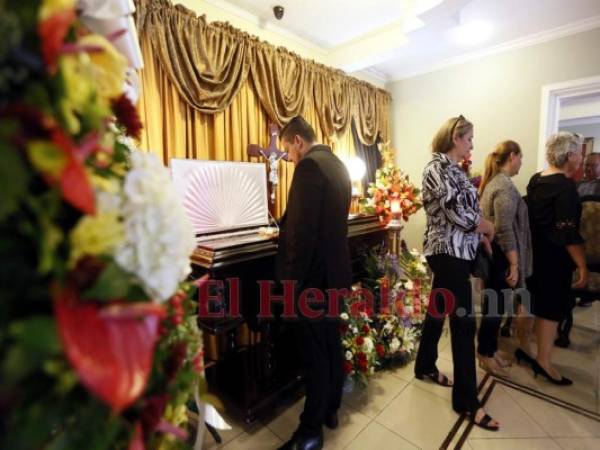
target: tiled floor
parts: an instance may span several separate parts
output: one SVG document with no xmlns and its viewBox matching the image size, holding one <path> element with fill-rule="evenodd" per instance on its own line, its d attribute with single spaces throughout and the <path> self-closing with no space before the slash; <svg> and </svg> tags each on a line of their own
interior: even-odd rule
<svg viewBox="0 0 600 450">
<path fill-rule="evenodd" d="M 493 450 L 498 449 L 521 450 L 575 450 L 600 449 L 600 415 L 594 415 L 598 410 L 599 332 L 600 302 L 596 302 L 593 308 L 577 308 L 572 349 L 558 350 L 556 354 L 558 365 L 565 375 L 574 377 L 575 384 L 567 388 L 553 386 L 542 380 L 534 380 L 530 369 L 514 365 L 510 370 L 510 380 L 558 399 L 577 406 L 570 410 L 533 395 L 527 391 L 487 376 L 482 394 L 493 386 L 485 409 L 501 423 L 501 430 L 495 434 L 473 427 L 466 436 L 467 421 L 462 423 L 447 449 L 455 448 L 464 434 L 463 450 Z M 450 407 L 450 389 L 414 379 L 412 363 L 404 367 L 380 373 L 374 377 L 366 390 L 348 390 L 344 395 L 339 428 L 333 431 L 325 430 L 325 449 L 375 450 L 394 449 L 439 449 L 459 417 Z M 244 449 L 261 450 L 275 449 L 288 439 L 296 427 L 304 399 L 300 399 L 274 413 L 272 419 L 264 419 L 250 427 L 226 416 L 234 429 L 221 434 L 224 442 L 218 447 L 205 435 L 205 448 Z M 440 343 L 439 369 L 447 374 L 452 375 L 451 351 L 448 337 L 445 333 Z M 591 412 L 585 416 L 577 412 L 578 407 Z M 515 345 L 508 340 L 502 344 L 508 348 Z M 481 382 L 485 374 L 478 370 L 478 377 Z"/>
</svg>

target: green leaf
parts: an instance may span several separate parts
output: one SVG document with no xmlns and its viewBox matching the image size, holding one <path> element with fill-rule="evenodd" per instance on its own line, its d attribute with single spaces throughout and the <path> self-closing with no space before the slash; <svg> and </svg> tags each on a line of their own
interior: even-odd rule
<svg viewBox="0 0 600 450">
<path fill-rule="evenodd" d="M 10 325 L 8 333 L 14 342 L 12 345 L 9 344 L 7 353 L 2 365 L 3 378 L 9 383 L 14 382 L 26 376 L 38 368 L 43 366 L 46 360 L 56 356 L 60 353 L 61 349 L 55 326 L 55 322 L 52 317 L 38 316 L 23 321 L 15 322 Z"/>
<path fill-rule="evenodd" d="M 5 142 L 0 142 L 0 161 L 3 161 L 0 165 L 0 222 L 17 210 L 22 199 L 27 193 L 27 187 L 30 175 L 22 158 L 16 149 Z"/>
<path fill-rule="evenodd" d="M 113 261 L 109 262 L 92 287 L 83 293 L 83 298 L 88 299 L 107 300 L 111 299 L 126 298 L 135 280 L 133 276 L 125 271 L 117 264 Z"/>
<path fill-rule="evenodd" d="M 40 250 L 38 270 L 42 274 L 46 274 L 51 271 L 54 266 L 56 249 L 63 240 L 63 234 L 60 228 L 55 225 L 45 216 L 44 219 L 41 223 L 42 238 L 40 242 Z"/>
</svg>

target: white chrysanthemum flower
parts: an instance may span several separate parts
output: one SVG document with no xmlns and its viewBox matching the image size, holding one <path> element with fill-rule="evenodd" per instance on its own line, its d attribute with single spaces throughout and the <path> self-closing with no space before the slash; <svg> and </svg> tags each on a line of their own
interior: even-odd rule
<svg viewBox="0 0 600 450">
<path fill-rule="evenodd" d="M 347 321 L 349 319 L 349 315 L 345 312 L 343 312 L 342 314 L 341 312 L 340 318 L 345 321 Z"/>
<path fill-rule="evenodd" d="M 347 360 L 351 360 L 353 358 L 353 354 L 349 351 L 346 351 L 345 355 L 345 359 Z"/>
<path fill-rule="evenodd" d="M 363 350 L 367 353 L 369 353 L 373 351 L 374 349 L 374 345 L 372 339 L 368 337 L 365 337 L 364 340 L 363 346 Z"/>
<path fill-rule="evenodd" d="M 190 256 L 196 245 L 192 226 L 181 205 L 178 197 L 171 183 L 168 172 L 154 155 L 135 151 L 131 155 L 131 169 L 125 176 L 123 213 L 125 230 L 125 239 L 116 252 L 115 259 L 125 269 L 137 275 L 150 295 L 161 301 L 166 300 L 175 293 L 179 283 L 190 273 Z"/>
<path fill-rule="evenodd" d="M 398 338 L 394 337 L 391 341 L 389 345 L 390 351 L 392 353 L 396 353 L 399 349 L 401 344 Z"/>
<path fill-rule="evenodd" d="M 414 287 L 413 281 L 411 280 L 406 280 L 408 281 L 404 282 L 404 287 L 408 290 L 412 290 Z"/>
</svg>

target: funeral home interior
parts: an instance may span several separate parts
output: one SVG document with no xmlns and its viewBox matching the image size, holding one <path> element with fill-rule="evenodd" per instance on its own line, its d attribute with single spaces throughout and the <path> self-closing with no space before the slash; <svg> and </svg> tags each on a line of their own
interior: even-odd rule
<svg viewBox="0 0 600 450">
<path fill-rule="evenodd" d="M 482 173 L 487 155 L 502 141 L 515 140 L 522 150 L 522 166 L 512 180 L 522 196 L 533 174 L 546 169 L 546 140 L 561 130 L 580 134 L 585 158 L 600 149 L 600 0 L 148 0 L 136 2 L 138 31 L 144 67 L 140 72 L 138 109 L 145 124 L 139 145 L 154 152 L 175 174 L 186 175 L 185 160 L 265 163 L 268 191 L 253 193 L 241 178 L 233 190 L 247 203 L 253 195 L 269 197 L 269 213 L 278 220 L 284 212 L 294 169 L 276 149 L 284 150 L 276 134 L 290 117 L 299 113 L 314 127 L 319 142 L 329 145 L 348 167 L 353 183 L 352 215 L 359 222 L 350 243 L 353 259 L 357 248 L 391 247 L 393 239 L 403 240 L 415 253 L 422 252 L 427 218 L 423 207 L 393 230 L 368 214 L 381 212 L 364 208 L 377 185 L 381 164 L 398 168 L 420 189 L 423 171 L 431 156 L 432 137 L 446 120 L 462 116 L 473 124 L 472 177 Z M 600 449 L 600 321 L 599 282 L 590 282 L 584 290 L 573 292 L 572 322 L 566 342 L 553 348 L 553 365 L 574 383 L 561 387 L 538 376 L 512 355 L 518 346 L 515 320 L 504 318 L 498 344 L 508 361 L 500 372 L 478 364 L 477 375 L 480 398 L 489 414 L 502 425 L 498 433 L 489 433 L 462 420 L 451 409 L 451 389 L 415 378 L 413 360 L 394 363 L 370 376 L 365 388 L 346 380 L 337 429 L 325 429 L 324 449 L 423 449 L 446 448 L 484 449 Z M 276 449 L 288 441 L 295 430 L 304 404 L 301 376 L 284 374 L 290 355 L 281 355 L 285 332 L 272 322 L 256 322 L 243 304 L 243 319 L 202 322 L 208 385 L 224 404 L 204 436 L 204 448 L 249 449 Z M 211 256 L 198 256 L 195 262 L 221 280 L 231 276 L 260 280 L 263 265 L 272 264 L 267 250 L 256 246 L 250 250 L 267 258 L 246 264 L 241 259 L 216 263 L 219 250 L 216 245 Z M 439 343 L 438 370 L 453 377 L 452 347 L 447 323 Z M 594 228 L 585 245 L 591 275 L 599 261 L 599 228 Z M 473 278 L 474 305 L 479 311 L 483 285 Z M 317 88 L 328 77 L 335 77 L 335 88 Z M 262 350 L 239 357 L 230 356 L 254 346 Z M 261 42 L 250 51 L 239 42 Z M 585 220 L 600 223 L 600 216 L 584 215 Z M 202 55 L 206 44 L 217 56 Z M 264 351 L 272 353 L 267 364 Z"/>
<path fill-rule="evenodd" d="M 81 449 L 374 450 L 385 449 L 600 450 L 600 0 L 23 0 L 0 5 L 0 449 Z"/>
</svg>

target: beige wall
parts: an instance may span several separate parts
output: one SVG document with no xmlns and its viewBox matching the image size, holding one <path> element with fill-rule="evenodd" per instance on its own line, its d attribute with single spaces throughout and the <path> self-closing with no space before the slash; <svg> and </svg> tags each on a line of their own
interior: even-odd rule
<svg viewBox="0 0 600 450">
<path fill-rule="evenodd" d="M 543 85 L 592 76 L 600 75 L 600 28 L 591 31 L 521 49 L 509 51 L 416 77 L 389 83 L 387 87 L 393 97 L 392 116 L 392 143 L 397 152 L 396 157 L 398 165 L 420 186 L 423 167 L 430 158 L 430 145 L 432 137 L 439 127 L 447 118 L 462 114 L 474 123 L 475 131 L 473 158 L 473 169 L 482 171 L 484 158 L 493 148 L 496 143 L 505 139 L 513 139 L 521 145 L 524 155 L 521 172 L 515 179 L 518 188 L 523 192 L 529 179 L 536 169 L 540 113 L 541 89 Z M 411 247 L 421 248 L 425 221 L 421 210 L 406 226 L 403 235 Z"/>
<path fill-rule="evenodd" d="M 329 54 L 323 49 L 304 40 L 295 38 L 292 34 L 280 33 L 274 30 L 267 29 L 265 25 L 254 20 L 251 15 L 243 13 L 239 14 L 219 7 L 207 2 L 200 0 L 178 0 L 174 3 L 180 4 L 200 15 L 206 15 L 207 22 L 219 21 L 228 22 L 233 26 L 272 44 L 276 46 L 281 46 L 305 58 L 310 59 L 325 65 L 332 66 Z M 385 88 L 385 83 L 381 80 L 361 72 L 354 72 L 349 75 L 372 84 L 380 88 Z"/>
</svg>

